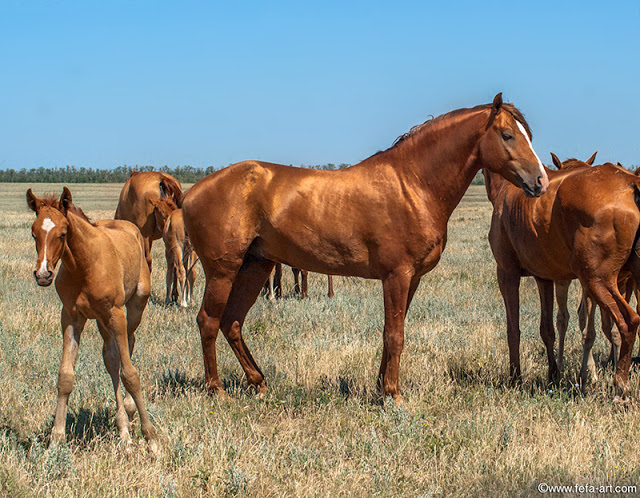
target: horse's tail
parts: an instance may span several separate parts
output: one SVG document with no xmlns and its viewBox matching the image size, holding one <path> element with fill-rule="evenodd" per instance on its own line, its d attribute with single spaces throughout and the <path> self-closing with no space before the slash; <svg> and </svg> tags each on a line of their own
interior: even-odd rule
<svg viewBox="0 0 640 498">
<path fill-rule="evenodd" d="M 640 223 L 637 228 L 633 243 L 632 250 L 626 263 L 625 264 L 624 268 L 632 272 L 633 278 L 637 285 L 640 285 Z M 632 185 L 634 202 L 639 212 L 640 212 L 640 178 L 637 178 Z"/>
<path fill-rule="evenodd" d="M 168 197 L 172 198 L 176 205 L 180 208 L 182 207 L 182 199 L 183 195 L 181 187 L 179 182 L 174 178 L 168 175 L 163 175 L 163 178 L 160 182 L 160 189 L 163 197 Z"/>
</svg>

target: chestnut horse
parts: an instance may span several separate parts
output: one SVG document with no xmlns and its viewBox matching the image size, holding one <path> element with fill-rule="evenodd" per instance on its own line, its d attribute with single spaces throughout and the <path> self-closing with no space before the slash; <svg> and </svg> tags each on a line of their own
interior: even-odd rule
<svg viewBox="0 0 640 498">
<path fill-rule="evenodd" d="M 492 104 L 454 111 L 426 122 L 397 139 L 393 146 L 351 167 L 334 171 L 311 170 L 257 161 L 245 161 L 225 168 L 196 183 L 184 198 L 183 209 L 186 230 L 201 261 L 206 275 L 205 293 L 198 319 L 204 356 L 206 386 L 216 392 L 222 392 L 216 361 L 216 338 L 220 328 L 241 364 L 250 383 L 262 394 L 266 389 L 263 375 L 242 338 L 241 329 L 244 320 L 276 262 L 321 273 L 382 280 L 385 314 L 382 357 L 377 386 L 383 396 L 391 395 L 398 404 L 401 400 L 398 378 L 401 351 L 403 347 L 405 315 L 422 276 L 435 267 L 445 246 L 448 220 L 479 169 L 486 168 L 504 176 L 531 196 L 541 195 L 547 189 L 547 175 L 531 144 L 529 127 L 520 112 L 498 94 Z"/>
<path fill-rule="evenodd" d="M 277 262 L 274 269 L 271 273 L 264 287 L 268 299 L 273 299 L 282 297 L 282 265 Z M 308 298 L 308 271 L 297 268 L 291 268 L 294 276 L 294 294 L 302 299 Z M 327 297 L 331 299 L 334 295 L 332 275 L 328 275 L 328 286 Z"/>
<path fill-rule="evenodd" d="M 536 278 L 541 300 L 540 333 L 546 346 L 549 368 L 548 377 L 550 381 L 556 379 L 559 372 L 554 353 L 553 306 L 553 282 L 578 278 L 589 296 L 613 317 L 622 338 L 621 355 L 616 371 L 616 400 L 625 397 L 633 343 L 640 318 L 630 307 L 618 290 L 618 278 L 621 272 L 629 270 L 636 280 L 640 275 L 637 268 L 639 259 L 634 251 L 640 225 L 640 211 L 637 198 L 640 179 L 612 164 L 590 167 L 584 164 L 573 167 L 564 167 L 559 171 L 549 171 L 549 192 L 541 199 L 528 199 L 493 172 L 485 171 L 486 189 L 494 208 L 489 239 L 497 264 L 498 281 L 506 307 L 511 376 L 515 380 L 521 376 L 519 349 L 520 338 L 519 321 L 519 285 L 522 276 L 530 275 Z M 580 375 L 584 386 L 588 370 L 594 373 L 595 365 L 589 361 L 593 338 L 585 336 L 583 346 L 583 363 Z"/>
<path fill-rule="evenodd" d="M 138 227 L 144 239 L 145 245 L 145 255 L 150 271 L 152 267 L 151 250 L 153 241 L 162 238 L 163 234 L 162 228 L 157 226 L 153 213 L 154 207 L 150 201 L 154 199 L 171 198 L 177 206 L 181 207 L 182 192 L 180 183 L 171 175 L 160 172 L 141 172 L 133 171 L 121 191 L 114 219 L 128 220 Z"/>
<path fill-rule="evenodd" d="M 193 298 L 195 275 L 195 265 L 197 261 L 197 257 L 185 233 L 182 212 L 171 199 L 166 198 L 150 201 L 154 206 L 154 215 L 156 219 L 157 226 L 162 228 L 165 247 L 165 255 L 167 264 L 166 283 L 166 303 L 176 302 L 182 307 L 186 308 Z"/>
<path fill-rule="evenodd" d="M 55 282 L 57 292 L 62 302 L 61 322 L 63 335 L 63 350 L 58 379 L 58 399 L 51 440 L 55 443 L 64 441 L 68 399 L 73 386 L 75 365 L 82 332 L 87 319 L 95 319 L 103 340 L 103 359 L 112 381 L 117 402 L 116 423 L 123 441 L 130 443 L 129 420 L 138 408 L 142 432 L 154 454 L 157 450 L 156 432 L 144 407 L 139 375 L 131 360 L 135 339 L 134 334 L 141 320 L 150 292 L 150 273 L 144 257 L 144 244 L 139 230 L 130 222 L 117 220 L 103 220 L 92 224 L 81 210 L 73 205 L 70 191 L 65 187 L 59 201 L 54 198 L 37 198 L 30 189 L 26 192 L 27 203 L 37 216 L 32 226 L 32 235 L 36 242 L 37 262 L 34 274 L 38 286 L 48 286 L 52 283 L 57 262 L 62 261 Z M 120 389 L 120 377 L 127 391 L 125 400 Z"/>
</svg>

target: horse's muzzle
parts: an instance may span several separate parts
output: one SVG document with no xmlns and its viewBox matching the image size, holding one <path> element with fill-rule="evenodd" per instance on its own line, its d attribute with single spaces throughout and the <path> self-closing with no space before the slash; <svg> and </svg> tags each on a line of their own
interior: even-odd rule
<svg viewBox="0 0 640 498">
<path fill-rule="evenodd" d="M 34 276 L 36 281 L 39 286 L 45 287 L 50 286 L 53 281 L 53 276 L 54 276 L 53 272 L 49 271 L 47 271 L 44 275 L 40 272 L 36 271 L 34 271 Z"/>
<path fill-rule="evenodd" d="M 547 190 L 549 182 L 547 177 L 539 176 L 536 180 L 535 184 L 532 186 L 523 181 L 522 186 L 525 196 L 530 197 L 538 197 L 544 194 Z"/>
</svg>

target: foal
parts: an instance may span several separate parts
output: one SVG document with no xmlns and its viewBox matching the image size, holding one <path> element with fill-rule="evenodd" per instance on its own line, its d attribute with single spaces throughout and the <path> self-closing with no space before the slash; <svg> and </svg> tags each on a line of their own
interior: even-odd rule
<svg viewBox="0 0 640 498">
<path fill-rule="evenodd" d="M 164 198 L 150 201 L 154 206 L 154 214 L 158 228 L 163 232 L 163 238 L 165 245 L 165 253 L 167 264 L 165 303 L 177 302 L 182 307 L 186 308 L 193 298 L 195 275 L 194 267 L 197 260 L 197 256 L 194 251 L 185 232 L 182 212 L 171 199 Z"/>
<path fill-rule="evenodd" d="M 142 432 L 153 454 L 157 452 L 157 435 L 144 407 L 139 375 L 131 360 L 135 340 L 134 333 L 139 324 L 150 293 L 150 273 L 145 259 L 144 242 L 138 229 L 131 222 L 118 220 L 102 220 L 92 224 L 81 210 L 73 205 L 70 191 L 65 187 L 60 199 L 36 197 L 30 188 L 26 194 L 27 205 L 38 215 L 32 226 L 32 235 L 36 244 L 37 262 L 34 274 L 37 284 L 44 287 L 52 284 L 57 263 L 62 262 L 54 284 L 62 303 L 61 322 L 63 334 L 63 351 L 58 380 L 58 399 L 51 441 L 55 443 L 64 441 L 68 399 L 73 386 L 75 366 L 81 334 L 87 319 L 95 319 L 103 340 L 103 360 L 112 380 L 117 404 L 116 423 L 123 441 L 130 443 L 129 422 L 138 408 Z M 125 400 L 120 389 L 120 377 L 127 391 Z"/>
</svg>

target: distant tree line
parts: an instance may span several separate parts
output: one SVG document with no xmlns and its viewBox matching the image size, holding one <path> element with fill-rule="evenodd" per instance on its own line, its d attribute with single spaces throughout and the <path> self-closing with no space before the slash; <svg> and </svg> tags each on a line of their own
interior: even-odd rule
<svg viewBox="0 0 640 498">
<path fill-rule="evenodd" d="M 11 169 L 0 170 L 0 182 L 17 183 L 124 183 L 133 171 L 158 171 L 170 174 L 183 183 L 193 183 L 220 169 L 212 166 L 205 168 L 197 168 L 190 166 L 180 166 L 173 168 L 166 166 L 158 168 L 151 166 L 120 166 L 113 169 L 98 169 L 82 167 L 67 166 L 62 168 L 41 168 L 29 169 L 23 168 L 19 170 Z M 350 166 L 345 163 L 337 164 L 329 163 L 322 165 L 302 165 L 302 167 L 313 169 L 332 170 L 340 169 Z"/>
</svg>

